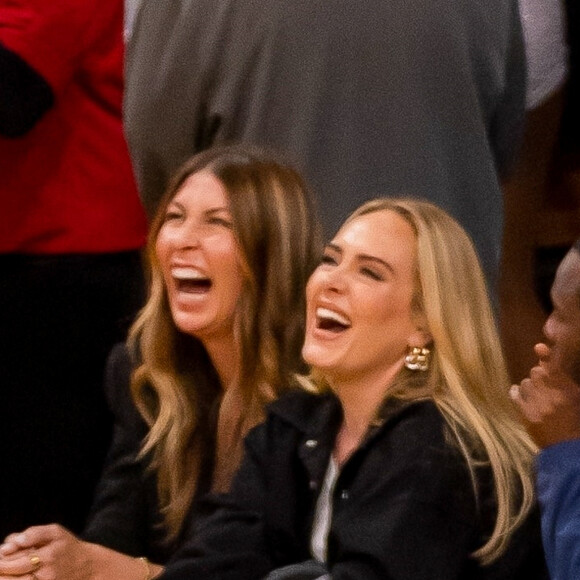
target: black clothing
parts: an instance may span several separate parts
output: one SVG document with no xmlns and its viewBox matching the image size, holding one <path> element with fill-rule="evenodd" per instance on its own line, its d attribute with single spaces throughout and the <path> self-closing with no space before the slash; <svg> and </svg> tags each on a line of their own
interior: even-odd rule
<svg viewBox="0 0 580 580">
<path fill-rule="evenodd" d="M 31 130 L 42 117 L 54 104 L 54 94 L 52 89 L 45 79 L 17 54 L 6 48 L 0 43 L 0 104 L 0 135 L 12 138 L 21 137 Z"/>
<path fill-rule="evenodd" d="M 137 557 L 145 556 L 152 562 L 164 564 L 182 542 L 182 537 L 171 543 L 166 540 L 166 529 L 160 511 L 155 474 L 149 469 L 150 457 L 138 458 L 148 427 L 135 406 L 130 391 L 130 378 L 134 363 L 125 344 L 119 344 L 111 352 L 106 368 L 105 388 L 110 408 L 115 415 L 113 440 L 91 512 L 88 525 L 83 533 L 83 539 L 103 545 L 120 552 Z M 211 482 L 211 466 L 207 466 L 198 484 L 198 494 L 208 493 Z M 183 527 L 185 534 L 201 506 L 195 500 Z"/>
<path fill-rule="evenodd" d="M 134 556 L 146 556 L 156 562 L 163 562 L 168 556 L 163 549 L 161 522 L 154 479 L 152 475 L 147 473 L 146 460 L 137 457 L 147 431 L 147 426 L 133 403 L 130 390 L 130 378 L 133 365 L 125 344 L 119 344 L 112 350 L 107 363 L 105 379 L 105 390 L 109 405 L 114 415 L 113 441 L 108 454 L 104 471 L 99 484 L 87 526 L 83 534 L 83 539 L 101 544 L 120 552 Z"/>
<path fill-rule="evenodd" d="M 538 513 L 534 512 L 514 537 L 506 554 L 491 566 L 483 568 L 469 555 L 481 546 L 495 516 L 495 502 L 489 486 L 489 468 L 477 468 L 476 475 L 480 489 L 477 503 L 466 461 L 458 449 L 449 442 L 445 420 L 432 402 L 403 403 L 395 400 L 387 400 L 377 421 L 373 423 L 366 438 L 341 469 L 333 495 L 333 513 L 328 545 L 328 567 L 333 580 L 453 580 L 548 579 L 541 543 Z M 283 398 L 273 404 L 266 422 L 253 430 L 246 439 L 246 455 L 229 494 L 213 498 L 213 505 L 218 508 L 211 516 L 198 520 L 192 537 L 170 562 L 161 578 L 165 580 L 207 579 L 232 580 L 259 579 L 275 568 L 310 559 L 309 545 L 314 508 L 342 417 L 340 405 L 332 393 L 320 396 L 300 392 Z"/>
<path fill-rule="evenodd" d="M 2 405 L 0 412 L 0 463 L 2 470 L 0 481 L 0 538 L 29 526 L 57 522 L 77 533 L 84 527 L 111 438 L 112 418 L 103 393 L 103 371 L 108 353 L 114 344 L 123 339 L 143 299 L 144 285 L 140 254 L 136 251 L 111 254 L 87 255 L 32 256 L 13 254 L 0 256 L 0 389 Z"/>
</svg>

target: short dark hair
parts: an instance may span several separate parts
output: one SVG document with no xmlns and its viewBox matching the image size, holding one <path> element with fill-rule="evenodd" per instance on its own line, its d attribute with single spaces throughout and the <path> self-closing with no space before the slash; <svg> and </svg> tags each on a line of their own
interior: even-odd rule
<svg viewBox="0 0 580 580">
<path fill-rule="evenodd" d="M 578 252 L 580 253 L 580 238 L 579 238 L 574 242 L 573 246 L 573 249 Z"/>
</svg>

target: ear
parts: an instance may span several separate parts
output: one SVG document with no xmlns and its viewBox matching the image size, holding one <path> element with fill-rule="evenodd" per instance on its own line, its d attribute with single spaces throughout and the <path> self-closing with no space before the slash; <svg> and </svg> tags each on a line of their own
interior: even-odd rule
<svg viewBox="0 0 580 580">
<path fill-rule="evenodd" d="M 433 339 L 429 331 L 419 329 L 414 331 L 409 338 L 408 343 L 409 347 L 417 347 L 421 348 L 425 347 L 431 343 Z"/>
<path fill-rule="evenodd" d="M 418 314 L 414 316 L 415 329 L 408 338 L 408 345 L 411 347 L 416 347 L 423 348 L 432 342 L 433 338 L 429 330 L 425 316 L 422 314 Z"/>
</svg>

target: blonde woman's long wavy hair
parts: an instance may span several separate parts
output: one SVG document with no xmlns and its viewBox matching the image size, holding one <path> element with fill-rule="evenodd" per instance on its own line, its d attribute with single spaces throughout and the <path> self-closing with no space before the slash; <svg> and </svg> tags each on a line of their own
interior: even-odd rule
<svg viewBox="0 0 580 580">
<path fill-rule="evenodd" d="M 305 284 L 320 255 L 320 235 L 311 198 L 300 175 L 291 168 L 279 163 L 270 155 L 251 148 L 231 145 L 210 149 L 195 156 L 182 166 L 168 188 L 151 226 L 147 252 L 150 271 L 150 290 L 147 302 L 131 329 L 129 343 L 137 361 L 131 385 L 134 401 L 150 428 L 142 449 L 157 477 L 159 499 L 169 541 L 175 540 L 179 534 L 201 478 L 206 478 L 207 465 L 214 465 L 212 487 L 217 490 L 226 490 L 241 457 L 242 437 L 264 416 L 264 407 L 292 383 L 291 376 L 302 368 L 300 353 L 303 340 Z M 241 256 L 243 284 L 235 326 L 236 339 L 240 345 L 240 386 L 242 403 L 228 401 L 228 390 L 223 394 L 216 372 L 200 340 L 179 331 L 173 323 L 155 246 L 168 205 L 189 176 L 204 170 L 218 178 L 227 191 L 234 232 Z M 230 433 L 227 449 L 217 449 L 220 432 Z"/>
<path fill-rule="evenodd" d="M 472 242 L 462 227 L 444 211 L 429 202 L 411 199 L 384 199 L 372 200 L 363 205 L 348 218 L 346 223 L 366 214 L 382 211 L 393 211 L 406 220 L 414 230 L 417 242 L 416 289 L 413 298 L 413 309 L 424 314 L 432 338 L 430 366 L 428 372 L 415 372 L 403 369 L 389 388 L 388 395 L 408 400 L 432 399 L 445 417 L 452 437 L 467 460 L 476 493 L 478 481 L 475 474 L 478 466 L 489 464 L 492 472 L 497 504 L 497 516 L 490 538 L 472 555 L 484 564 L 492 562 L 504 552 L 512 534 L 526 516 L 533 503 L 532 463 L 536 448 L 515 417 L 509 394 L 509 380 L 492 309 L 487 292 L 485 280 Z M 308 381 L 318 390 L 326 390 L 328 386 L 320 374 L 313 372 Z"/>
</svg>

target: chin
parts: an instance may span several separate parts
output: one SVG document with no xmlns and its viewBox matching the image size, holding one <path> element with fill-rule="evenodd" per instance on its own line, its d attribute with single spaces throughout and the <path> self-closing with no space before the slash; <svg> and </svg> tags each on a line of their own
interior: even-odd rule
<svg viewBox="0 0 580 580">
<path fill-rule="evenodd" d="M 198 338 L 200 333 L 203 333 L 205 326 L 204 324 L 201 324 L 197 321 L 188 320 L 186 317 L 181 318 L 176 316 L 175 323 L 177 328 L 183 333 Z"/>
<path fill-rule="evenodd" d="M 302 354 L 303 359 L 310 367 L 315 368 L 325 368 L 324 360 L 324 356 L 322 356 L 318 353 L 312 349 L 303 349 Z"/>
</svg>

